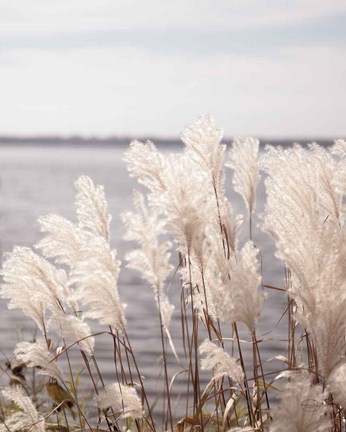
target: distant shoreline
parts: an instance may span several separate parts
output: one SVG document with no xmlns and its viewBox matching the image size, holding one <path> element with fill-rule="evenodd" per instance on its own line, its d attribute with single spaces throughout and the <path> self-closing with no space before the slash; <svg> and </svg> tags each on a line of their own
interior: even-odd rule
<svg viewBox="0 0 346 432">
<path fill-rule="evenodd" d="M 55 146 L 120 146 L 129 145 L 130 142 L 134 140 L 134 138 L 126 137 L 112 137 L 106 138 L 92 137 L 88 138 L 80 137 L 74 137 L 44 136 L 21 137 L 7 136 L 0 136 L 0 146 L 12 144 L 19 145 L 32 145 Z M 148 140 L 168 145 L 174 145 L 180 140 L 177 138 L 168 139 L 164 138 L 139 138 L 139 140 L 144 141 Z"/>
<path fill-rule="evenodd" d="M 82 147 L 97 146 L 101 147 L 128 146 L 130 142 L 134 140 L 134 138 L 126 137 L 111 137 L 107 138 L 93 137 L 88 138 L 76 136 L 69 137 L 49 136 L 30 136 L 26 137 L 6 136 L 0 136 L 0 146 L 12 145 L 25 146 L 30 146 L 34 145 L 39 146 L 65 146 Z M 312 142 L 316 142 L 323 146 L 331 145 L 334 141 L 334 138 L 326 139 L 328 138 L 300 138 L 287 138 L 277 139 L 259 138 L 261 145 L 269 144 L 286 146 L 295 142 L 305 145 Z M 148 140 L 161 146 L 175 146 L 181 142 L 179 137 L 173 138 L 150 137 L 148 138 L 138 138 L 139 140 L 144 142 Z M 232 141 L 232 137 L 225 137 L 223 141 L 229 145 Z"/>
</svg>

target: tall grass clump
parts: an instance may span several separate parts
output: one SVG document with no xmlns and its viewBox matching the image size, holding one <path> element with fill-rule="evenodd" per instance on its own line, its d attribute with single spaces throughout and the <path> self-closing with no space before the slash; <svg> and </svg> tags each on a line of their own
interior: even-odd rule
<svg viewBox="0 0 346 432">
<path fill-rule="evenodd" d="M 95 185 L 89 177 L 81 176 L 76 182 L 76 220 L 71 222 L 58 214 L 39 218 L 43 238 L 32 248 L 16 247 L 3 258 L 1 298 L 9 300 L 8 307 L 20 309 L 37 324 L 37 335 L 34 340 L 19 342 L 2 373 L 9 383 L 2 391 L 0 431 L 118 431 L 133 430 L 154 432 L 163 430 L 309 432 L 346 431 L 346 239 L 345 216 L 346 170 L 346 142 L 340 139 L 327 148 L 314 144 L 284 148 L 269 146 L 259 155 L 259 141 L 251 137 L 236 137 L 227 155 L 222 133 L 209 117 L 203 117 L 183 131 L 184 150 L 177 154 L 166 155 L 159 152 L 153 143 L 133 141 L 124 156 L 130 175 L 138 179 L 141 190 L 134 192 L 134 208 L 123 213 L 124 237 L 136 247 L 125 255 L 126 267 L 136 271 L 152 289 L 161 341 L 163 389 L 160 406 L 151 398 L 127 331 L 126 310 L 118 290 L 118 280 L 121 266 L 110 240 L 110 217 L 103 187 Z M 259 334 L 258 327 L 268 290 L 274 290 L 286 306 L 277 315 L 287 323 L 287 347 L 276 359 L 282 362 L 281 370 L 269 371 L 263 345 L 267 341 Z M 261 252 L 254 233 L 260 229 L 272 236 L 285 269 L 285 287 L 275 287 L 263 281 Z M 108 337 L 114 367 L 113 382 L 105 382 L 101 364 L 97 359 L 97 337 Z M 245 215 L 235 215 L 225 191 L 225 166 L 232 168 L 234 190 L 244 199 Z M 259 226 L 254 225 L 256 189 L 260 179 L 260 170 L 264 175 L 267 201 Z M 169 324 L 173 316 L 180 316 L 181 339 L 173 340 Z M 173 304 L 168 287 L 177 288 L 173 280 L 180 280 L 180 304 Z M 185 388 L 177 403 L 173 389 L 179 379 Z M 95 334 L 90 320 L 96 320 L 103 329 Z M 171 358 L 177 365 L 173 372 Z"/>
</svg>

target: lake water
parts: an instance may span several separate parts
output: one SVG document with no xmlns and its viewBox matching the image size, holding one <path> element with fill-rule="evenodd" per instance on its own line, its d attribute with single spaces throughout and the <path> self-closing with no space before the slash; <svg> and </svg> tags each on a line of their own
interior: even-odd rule
<svg viewBox="0 0 346 432">
<path fill-rule="evenodd" d="M 117 248 L 120 260 L 131 246 L 123 240 L 124 229 L 120 217 L 120 212 L 132 208 L 132 190 L 136 185 L 136 181 L 128 176 L 122 157 L 127 147 L 83 147 L 75 148 L 50 146 L 46 148 L 39 146 L 0 146 L 0 247 L 2 253 L 12 250 L 14 245 L 31 246 L 40 238 L 39 227 L 37 223 L 38 216 L 50 213 L 58 213 L 68 218 L 74 218 L 74 182 L 82 173 L 90 176 L 95 183 L 104 185 L 112 220 L 111 224 L 112 246 Z M 138 274 L 123 268 L 119 282 L 119 291 L 122 301 L 128 305 L 126 312 L 128 324 L 128 332 L 134 348 L 141 372 L 145 379 L 151 396 L 159 395 L 163 388 L 162 380 L 157 378 L 162 371 L 161 346 L 156 306 L 154 302 L 151 288 L 142 282 Z M 277 326 L 277 323 L 285 307 L 285 296 L 276 291 L 269 290 L 258 332 L 258 337 L 267 339 L 260 345 L 266 372 L 282 368 L 282 363 L 265 361 L 278 354 L 285 354 L 286 318 Z M 5 302 L 1 300 L 0 340 L 3 359 L 10 356 L 17 341 L 33 339 L 34 325 L 17 310 L 8 311 Z M 265 284 L 283 286 L 283 268 L 279 261 L 274 258 L 274 247 L 271 239 L 256 228 L 254 234 L 254 241 L 261 250 L 263 267 L 263 278 Z M 109 382 L 114 381 L 114 367 L 112 355 L 113 346 L 110 337 L 102 336 L 96 340 L 96 355 L 105 379 Z M 180 321 L 177 306 L 171 325 L 172 338 L 176 341 L 178 353 L 182 355 Z M 231 192 L 231 171 L 227 170 L 227 190 L 235 212 L 243 212 L 244 208 L 240 196 Z M 178 306 L 180 291 L 178 280 L 172 284 L 169 293 L 170 299 Z M 257 200 L 257 208 L 259 212 L 263 211 L 265 198 L 263 181 L 258 189 Z M 177 401 L 180 392 L 185 386 L 183 377 L 172 389 Z M 169 354 L 169 366 L 171 375 L 180 369 L 173 356 Z M 182 150 L 182 145 L 164 147 L 163 152 L 176 152 Z M 244 349 L 249 362 L 251 357 L 251 346 L 244 342 Z M 241 239 L 246 238 L 248 234 L 245 228 L 241 235 Z M 91 323 L 93 330 L 98 331 L 100 327 Z M 248 338 L 245 331 L 243 337 Z"/>
</svg>

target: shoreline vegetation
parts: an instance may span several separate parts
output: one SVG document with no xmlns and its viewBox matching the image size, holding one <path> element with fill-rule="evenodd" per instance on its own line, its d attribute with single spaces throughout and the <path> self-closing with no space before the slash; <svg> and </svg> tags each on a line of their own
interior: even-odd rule
<svg viewBox="0 0 346 432">
<path fill-rule="evenodd" d="M 202 117 L 183 131 L 184 152 L 163 155 L 152 142 L 133 141 L 124 156 L 130 176 L 137 178 L 141 188 L 133 193 L 133 209 L 123 212 L 124 236 L 134 247 L 120 264 L 110 238 L 110 220 L 104 188 L 82 174 L 76 181 L 76 216 L 73 222 L 55 213 L 39 218 L 43 238 L 33 248 L 16 247 L 3 258 L 1 296 L 11 308 L 20 309 L 37 324 L 36 340 L 17 342 L 13 357 L 2 368 L 2 380 L 8 383 L 1 389 L 0 432 L 136 431 L 141 432 L 190 431 L 346 432 L 346 229 L 345 214 L 346 176 L 346 141 L 339 139 L 329 146 L 313 145 L 267 146 L 259 156 L 260 140 L 250 137 L 235 137 L 229 151 L 223 143 L 223 133 L 210 117 Z M 157 325 L 161 331 L 163 403 L 157 409 L 155 400 L 150 400 L 127 330 L 126 310 L 118 291 L 119 272 L 129 269 L 139 272 L 144 282 L 151 287 L 157 308 Z M 276 320 L 287 322 L 287 347 L 274 359 L 282 364 L 281 370 L 265 373 L 262 345 L 265 341 L 256 334 L 268 290 L 275 290 L 286 301 Z M 261 252 L 253 240 L 256 229 L 274 237 L 277 255 L 285 265 L 285 286 L 269 286 L 262 277 Z M 114 362 L 114 383 L 105 384 L 94 343 L 100 334 L 108 335 Z M 224 182 L 225 169 L 232 169 L 234 190 L 242 196 L 247 211 L 237 216 L 225 194 Z M 266 207 L 258 226 L 253 223 L 256 206 L 256 189 L 261 176 L 265 177 Z M 180 315 L 183 356 L 179 356 L 169 330 L 173 313 Z M 182 416 L 175 419 L 172 387 L 183 377 L 186 387 L 179 400 Z M 171 304 L 168 289 L 173 278 L 180 280 L 180 304 Z M 172 376 L 167 353 L 173 354 L 180 370 Z M 98 334 L 92 334 L 88 320 L 96 320 L 104 329 Z M 82 369 L 75 368 L 71 352 L 77 353 L 83 363 Z M 252 361 L 244 357 L 244 343 L 252 348 Z M 90 384 L 88 397 L 80 384 L 81 377 Z M 239 243 L 239 233 L 242 229 L 249 234 L 245 242 Z M 175 269 L 171 263 L 173 254 L 178 254 L 179 264 Z M 201 373 L 210 375 L 208 385 L 202 385 Z"/>
<path fill-rule="evenodd" d="M 75 135 L 71 136 L 47 135 L 25 136 L 4 135 L 0 137 L 0 146 L 12 145 L 25 146 L 29 146 L 34 145 L 47 147 L 54 146 L 69 147 L 98 146 L 102 147 L 123 146 L 127 147 L 132 138 L 125 136 L 111 136 L 107 137 Z M 317 138 L 305 139 L 291 137 L 283 138 L 267 138 L 259 138 L 260 146 L 265 146 L 265 142 L 275 146 L 287 146 L 294 142 L 298 142 L 305 147 L 308 143 L 317 142 L 322 146 L 330 146 L 333 141 L 333 138 Z M 149 141 L 154 142 L 156 146 L 176 146 L 181 144 L 180 137 L 165 137 L 156 136 L 149 138 L 139 139 L 139 141 Z M 231 137 L 225 138 L 224 141 L 231 142 Z"/>
</svg>

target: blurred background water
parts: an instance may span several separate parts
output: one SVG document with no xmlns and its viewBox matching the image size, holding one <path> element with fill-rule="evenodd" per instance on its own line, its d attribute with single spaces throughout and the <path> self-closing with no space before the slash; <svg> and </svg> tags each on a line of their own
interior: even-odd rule
<svg viewBox="0 0 346 432">
<path fill-rule="evenodd" d="M 90 176 L 95 183 L 104 185 L 111 219 L 112 246 L 117 249 L 119 257 L 123 264 L 119 282 L 119 291 L 122 302 L 127 304 L 126 313 L 128 324 L 128 332 L 150 395 L 154 398 L 159 397 L 163 389 L 163 380 L 158 378 L 163 372 L 158 316 L 151 288 L 141 280 L 139 273 L 125 269 L 124 254 L 131 249 L 131 244 L 123 240 L 124 230 L 120 215 L 125 210 L 132 209 L 132 189 L 138 186 L 136 180 L 129 177 L 122 158 L 127 146 L 50 147 L 3 145 L 0 149 L 0 244 L 2 253 L 11 251 L 15 245 L 31 246 L 41 238 L 37 217 L 50 213 L 56 213 L 75 220 L 74 197 L 74 181 L 82 174 Z M 277 370 L 284 365 L 276 361 L 266 362 L 273 356 L 285 353 L 285 319 L 277 324 L 285 308 L 285 296 L 277 291 L 267 290 L 267 298 L 258 331 L 258 339 L 265 339 L 260 345 L 266 372 Z M 18 310 L 7 310 L 6 302 L 1 300 L 0 334 L 3 362 L 10 357 L 17 341 L 32 340 L 36 333 L 34 324 Z M 264 284 L 283 286 L 283 266 L 274 256 L 274 246 L 271 238 L 262 233 L 259 227 L 260 221 L 255 219 L 254 241 L 261 251 Z M 103 335 L 96 338 L 96 355 L 103 375 L 107 382 L 114 381 L 113 345 L 110 336 Z M 171 325 L 171 332 L 179 355 L 183 357 L 179 311 L 180 286 L 178 275 L 173 281 L 168 293 L 169 298 L 176 306 Z M 245 213 L 241 197 L 232 191 L 231 170 L 226 169 L 226 189 L 235 213 Z M 257 192 L 256 214 L 263 212 L 265 200 L 263 178 Z M 185 387 L 185 377 L 183 373 L 173 387 L 173 394 L 178 402 L 180 393 Z M 165 153 L 182 151 L 183 145 L 178 143 L 158 146 Z M 172 375 L 181 369 L 168 348 L 169 371 Z M 243 347 L 247 361 L 251 364 L 251 345 L 244 342 Z M 249 235 L 246 222 L 240 234 L 240 242 L 245 241 Z M 93 331 L 108 330 L 90 321 Z M 241 334 L 244 340 L 249 340 L 249 336 L 244 330 Z M 78 352 L 71 355 L 80 365 Z M 206 384 L 209 375 L 204 373 L 202 384 Z M 230 329 L 224 328 L 224 335 L 230 337 Z"/>
</svg>

